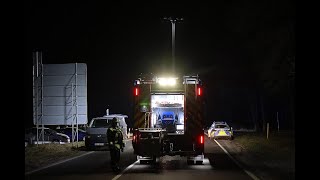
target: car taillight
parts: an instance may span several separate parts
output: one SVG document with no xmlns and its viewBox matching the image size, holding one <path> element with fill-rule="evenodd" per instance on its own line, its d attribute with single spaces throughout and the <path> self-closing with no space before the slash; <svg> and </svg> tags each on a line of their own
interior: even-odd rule
<svg viewBox="0 0 320 180">
<path fill-rule="evenodd" d="M 202 134 L 200 137 L 200 144 L 203 144 L 204 142 L 204 138 Z"/>
</svg>

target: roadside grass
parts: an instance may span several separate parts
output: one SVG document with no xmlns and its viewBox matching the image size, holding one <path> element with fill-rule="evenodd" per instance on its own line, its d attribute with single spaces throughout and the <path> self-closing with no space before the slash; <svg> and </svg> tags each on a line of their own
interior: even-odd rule
<svg viewBox="0 0 320 180">
<path fill-rule="evenodd" d="M 25 172 L 31 171 L 31 170 L 48 165 L 52 163 L 60 161 L 64 159 L 73 157 L 85 153 L 81 150 L 84 146 L 84 142 L 78 142 L 78 148 L 76 142 L 72 147 L 72 143 L 64 144 L 42 144 L 29 146 L 25 148 Z"/>
<path fill-rule="evenodd" d="M 294 133 L 292 132 L 271 132 L 268 139 L 267 140 L 266 134 L 258 133 L 247 133 L 243 134 L 241 133 L 235 136 L 234 142 L 238 144 L 243 148 L 249 153 L 254 154 L 267 160 L 271 160 L 288 161 L 292 160 L 293 157 L 294 159 L 295 151 L 295 142 Z"/>
<path fill-rule="evenodd" d="M 234 147 L 241 147 L 241 152 L 237 158 L 244 164 L 251 168 L 255 174 L 259 176 L 262 179 L 295 179 L 295 136 L 294 132 L 286 131 L 282 131 L 278 132 L 271 132 L 267 140 L 266 133 L 246 132 L 239 132 L 235 133 L 235 137 L 233 141 Z"/>
</svg>

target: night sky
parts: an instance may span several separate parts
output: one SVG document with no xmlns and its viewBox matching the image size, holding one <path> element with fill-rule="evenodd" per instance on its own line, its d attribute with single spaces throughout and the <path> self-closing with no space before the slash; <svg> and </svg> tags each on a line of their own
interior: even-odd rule
<svg viewBox="0 0 320 180">
<path fill-rule="evenodd" d="M 92 2 L 92 1 L 68 3 L 64 1 L 26 1 L 24 15 L 24 51 L 26 75 L 25 80 L 26 126 L 32 125 L 32 52 L 36 50 L 43 52 L 43 64 L 60 63 L 86 63 L 88 68 L 88 119 L 105 114 L 105 109 L 109 107 L 111 113 L 123 113 L 132 116 L 132 90 L 133 80 L 141 73 L 146 72 L 161 73 L 171 69 L 171 24 L 161 21 L 162 17 L 176 16 L 184 18 L 184 22 L 176 25 L 176 71 L 182 74 L 198 73 L 205 86 L 207 124 L 216 120 L 224 120 L 235 123 L 251 123 L 252 119 L 250 114 L 252 107 L 260 96 L 264 98 L 265 118 L 273 122 L 275 112 L 280 111 L 282 119 L 288 127 L 292 126 L 293 93 L 292 77 L 288 75 L 292 70 L 292 60 L 295 56 L 295 5 L 290 1 L 267 0 L 263 1 L 212 1 L 205 4 L 186 2 L 178 4 L 162 2 L 156 3 L 117 3 L 110 1 Z"/>
</svg>

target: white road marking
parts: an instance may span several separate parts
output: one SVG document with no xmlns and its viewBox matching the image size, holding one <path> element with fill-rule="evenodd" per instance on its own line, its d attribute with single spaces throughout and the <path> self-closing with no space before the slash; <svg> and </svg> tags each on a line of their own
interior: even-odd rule
<svg viewBox="0 0 320 180">
<path fill-rule="evenodd" d="M 256 180 L 260 180 L 259 178 L 249 171 L 244 168 L 239 162 L 234 159 L 222 145 L 220 145 L 220 143 L 214 139 L 214 140 L 220 147 L 229 157 L 232 161 L 233 159 L 234 164 L 235 163 L 245 172 L 253 179 Z"/>
<path fill-rule="evenodd" d="M 25 173 L 25 175 L 28 175 L 41 170 L 51 167 L 56 165 L 61 164 L 74 159 L 90 154 L 95 152 L 93 151 L 86 153 L 78 156 L 63 160 L 49 165 L 33 170 Z"/>
<path fill-rule="evenodd" d="M 120 178 L 121 174 L 122 175 L 131 168 L 137 163 L 138 163 L 138 159 L 137 161 L 128 166 L 128 167 L 119 174 L 112 179 L 113 180 L 118 180 L 116 179 Z"/>
</svg>

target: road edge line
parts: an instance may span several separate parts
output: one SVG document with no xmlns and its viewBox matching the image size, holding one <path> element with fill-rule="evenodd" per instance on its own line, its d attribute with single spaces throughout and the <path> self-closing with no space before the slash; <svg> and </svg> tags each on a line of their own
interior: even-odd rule
<svg viewBox="0 0 320 180">
<path fill-rule="evenodd" d="M 89 152 L 88 152 L 84 154 L 77 156 L 67 159 L 56 162 L 40 168 L 27 172 L 25 172 L 25 175 L 29 175 L 38 171 L 51 167 L 56 165 L 61 164 L 74 159 L 90 154 L 95 152 L 93 151 Z"/>
<path fill-rule="evenodd" d="M 130 165 L 119 174 L 113 178 L 112 179 L 112 180 L 116 180 L 122 176 L 120 175 L 122 175 L 131 168 L 137 163 L 138 163 L 138 159 L 137 161 L 133 163 Z"/>
<path fill-rule="evenodd" d="M 246 173 L 253 179 L 256 180 L 261 180 L 251 172 L 246 169 L 236 160 L 232 157 L 229 153 L 219 142 L 214 139 L 214 140 L 224 152 L 228 155 L 231 160 L 233 160 L 234 164 L 235 163 Z"/>
</svg>

